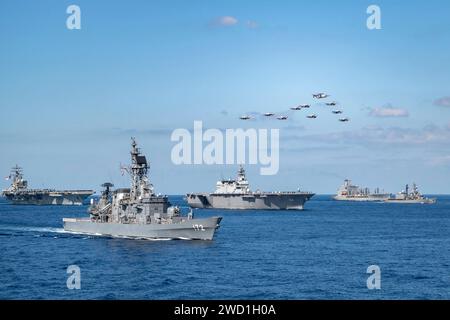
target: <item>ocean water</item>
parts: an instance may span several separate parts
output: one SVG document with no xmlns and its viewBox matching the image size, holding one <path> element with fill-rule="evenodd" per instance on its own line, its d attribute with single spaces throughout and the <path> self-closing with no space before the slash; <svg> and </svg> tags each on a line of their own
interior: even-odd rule
<svg viewBox="0 0 450 320">
<path fill-rule="evenodd" d="M 0 200 L 0 299 L 450 299 L 450 196 L 439 196 L 436 205 L 419 205 L 335 202 L 328 196 L 315 196 L 306 206 L 305 211 L 218 211 L 206 210 L 194 211 L 197 216 L 223 215 L 224 219 L 214 241 L 156 241 L 107 238 L 66 233 L 62 229 L 62 217 L 87 217 L 87 207 L 14 206 Z M 69 290 L 66 286 L 68 265 L 78 265 L 81 271 L 81 290 Z M 381 270 L 381 290 L 368 290 L 366 283 L 369 276 L 366 272 L 369 265 L 378 265 Z M 174 204 L 186 206 L 181 196 L 175 196 L 170 198 Z"/>
</svg>

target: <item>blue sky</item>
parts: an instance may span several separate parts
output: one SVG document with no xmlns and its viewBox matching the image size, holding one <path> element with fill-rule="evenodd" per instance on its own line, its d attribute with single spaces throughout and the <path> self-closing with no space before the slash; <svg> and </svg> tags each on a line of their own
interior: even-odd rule
<svg viewBox="0 0 450 320">
<path fill-rule="evenodd" d="M 170 159 L 170 133 L 177 128 L 192 129 L 194 120 L 202 120 L 206 128 L 279 128 L 281 136 L 280 171 L 276 176 L 259 176 L 259 166 L 248 166 L 249 178 L 254 188 L 273 190 L 302 188 L 321 193 L 333 193 L 345 177 L 368 187 L 378 186 L 392 192 L 399 191 L 405 183 L 417 182 L 426 193 L 449 193 L 450 159 L 450 3 L 446 1 L 154 1 L 2 1 L 0 5 L 0 117 L 0 167 L 5 177 L 15 163 L 22 165 L 33 187 L 95 188 L 106 180 L 125 186 L 128 180 L 120 175 L 119 163 L 128 163 L 129 136 L 135 136 L 152 163 L 151 177 L 158 191 L 170 194 L 213 190 L 216 179 L 235 175 L 235 166 L 175 166 Z M 327 107 L 315 104 L 310 111 L 290 112 L 289 108 L 301 103 L 313 103 L 311 92 L 329 92 L 352 121 L 340 123 Z M 287 122 L 258 120 L 246 122 L 237 119 L 241 114 L 269 112 L 289 114 Z M 382 30 L 366 29 L 366 9 L 372 3 L 381 7 Z M 67 30 L 66 25 L 66 9 L 71 3 L 81 7 L 81 30 Z M 320 116 L 315 120 L 306 119 L 305 115 L 312 112 Z M 0 187 L 7 187 L 7 181 L 1 181 Z"/>
</svg>

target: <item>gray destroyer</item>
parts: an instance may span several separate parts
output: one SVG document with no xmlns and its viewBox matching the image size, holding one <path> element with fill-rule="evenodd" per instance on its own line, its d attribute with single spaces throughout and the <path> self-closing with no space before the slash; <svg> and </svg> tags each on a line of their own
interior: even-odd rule
<svg viewBox="0 0 450 320">
<path fill-rule="evenodd" d="M 217 181 L 215 193 L 190 193 L 186 195 L 186 200 L 191 208 L 214 209 L 257 210 L 303 210 L 305 202 L 309 200 L 315 193 L 298 191 L 288 192 L 271 192 L 251 191 L 246 177 L 244 168 L 241 165 L 236 179 L 223 180 Z"/>
<path fill-rule="evenodd" d="M 410 192 L 408 183 L 407 185 L 406 183 L 405 189 L 400 192 L 399 192 L 394 196 L 389 197 L 386 201 L 388 203 L 393 203 L 416 204 L 432 204 L 436 203 L 436 199 L 434 198 L 428 198 L 423 196 L 419 191 L 417 186 L 414 182 L 413 184 L 413 190 Z"/>
<path fill-rule="evenodd" d="M 72 218 L 64 218 L 63 223 L 66 231 L 116 237 L 121 237 L 147 239 L 178 239 L 201 240 L 212 240 L 222 218 L 220 217 L 194 218 L 192 211 L 186 216 L 181 215 L 180 208 L 171 206 L 167 196 L 156 195 L 147 175 L 149 167 L 145 156 L 141 154 L 134 139 L 132 139 L 131 159 L 132 163 L 126 170 L 131 178 L 131 188 L 111 191 L 112 184 L 108 183 L 102 184 L 105 188 L 99 201 L 93 203 L 89 209 L 90 217 L 82 219 Z"/>
<path fill-rule="evenodd" d="M 24 181 L 22 168 L 16 165 L 11 171 L 10 175 L 5 179 L 9 180 L 13 180 L 9 188 L 2 191 L 2 195 L 14 204 L 23 205 L 82 205 L 85 199 L 95 192 L 92 190 L 65 190 L 43 189 L 28 189 L 28 183 L 25 179 Z"/>
</svg>

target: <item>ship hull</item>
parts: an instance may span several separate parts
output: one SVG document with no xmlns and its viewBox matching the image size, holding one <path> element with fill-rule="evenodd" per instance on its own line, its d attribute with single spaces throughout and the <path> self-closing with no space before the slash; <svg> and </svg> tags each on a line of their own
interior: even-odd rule
<svg viewBox="0 0 450 320">
<path fill-rule="evenodd" d="M 17 205 L 82 205 L 86 198 L 93 194 L 93 192 L 79 193 L 56 193 L 58 192 L 50 193 L 38 193 L 34 192 L 32 193 L 23 192 L 19 193 L 4 193 L 4 195 L 12 204 Z"/>
<path fill-rule="evenodd" d="M 407 204 L 432 204 L 436 203 L 436 199 L 408 199 L 404 200 L 396 199 L 389 199 L 384 202 L 388 203 L 392 203 Z"/>
<path fill-rule="evenodd" d="M 373 197 L 358 197 L 338 196 L 334 196 L 333 199 L 337 201 L 346 201 L 365 202 L 382 202 L 388 200 L 389 196 L 390 195 L 385 195 L 387 196 Z"/>
<path fill-rule="evenodd" d="M 219 209 L 242 210 L 303 210 L 305 202 L 309 200 L 314 194 L 310 193 L 263 193 L 259 194 L 187 194 L 186 199 L 190 207 L 201 209 Z"/>
<path fill-rule="evenodd" d="M 221 217 L 206 218 L 186 220 L 182 222 L 170 224 L 134 224 L 112 223 L 105 223 L 93 222 L 88 219 L 79 219 L 63 218 L 64 231 L 79 233 L 102 236 L 131 238 L 142 239 L 172 239 L 195 240 L 212 240 L 221 220 Z"/>
</svg>

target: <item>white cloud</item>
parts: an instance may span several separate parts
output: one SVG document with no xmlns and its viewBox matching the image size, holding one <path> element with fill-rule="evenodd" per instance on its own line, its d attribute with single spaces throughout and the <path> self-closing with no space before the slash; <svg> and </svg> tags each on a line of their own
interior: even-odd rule
<svg viewBox="0 0 450 320">
<path fill-rule="evenodd" d="M 450 96 L 445 96 L 447 97 L 443 97 L 438 99 L 434 101 L 434 105 L 439 106 L 446 107 L 450 107 Z"/>
<path fill-rule="evenodd" d="M 429 164 L 436 166 L 446 165 L 450 165 L 450 155 L 445 155 L 447 156 L 441 156 L 432 158 L 429 162 Z"/>
<path fill-rule="evenodd" d="M 285 130 L 291 130 L 296 132 L 300 131 L 304 131 L 305 129 L 306 128 L 302 125 L 289 125 L 282 129 Z"/>
<path fill-rule="evenodd" d="M 213 25 L 226 27 L 231 26 L 238 24 L 238 19 L 232 16 L 224 16 L 216 18 L 213 22 Z"/>
<path fill-rule="evenodd" d="M 368 146 L 366 145 L 396 146 L 407 145 L 411 146 L 418 145 L 428 145 L 433 144 L 442 145 L 446 145 L 450 144 L 450 128 L 430 125 L 421 129 L 401 128 L 398 127 L 384 128 L 376 126 L 365 127 L 359 130 L 351 131 L 345 131 L 314 135 L 305 136 L 301 137 L 306 140 L 327 143 L 347 143 Z"/>
<path fill-rule="evenodd" d="M 409 114 L 408 110 L 400 108 L 395 108 L 391 106 L 387 106 L 375 108 L 370 109 L 369 115 L 375 117 L 407 117 L 410 115 Z"/>
<path fill-rule="evenodd" d="M 254 21 L 250 20 L 248 20 L 246 24 L 248 28 L 255 29 L 259 27 L 258 23 Z"/>
</svg>

